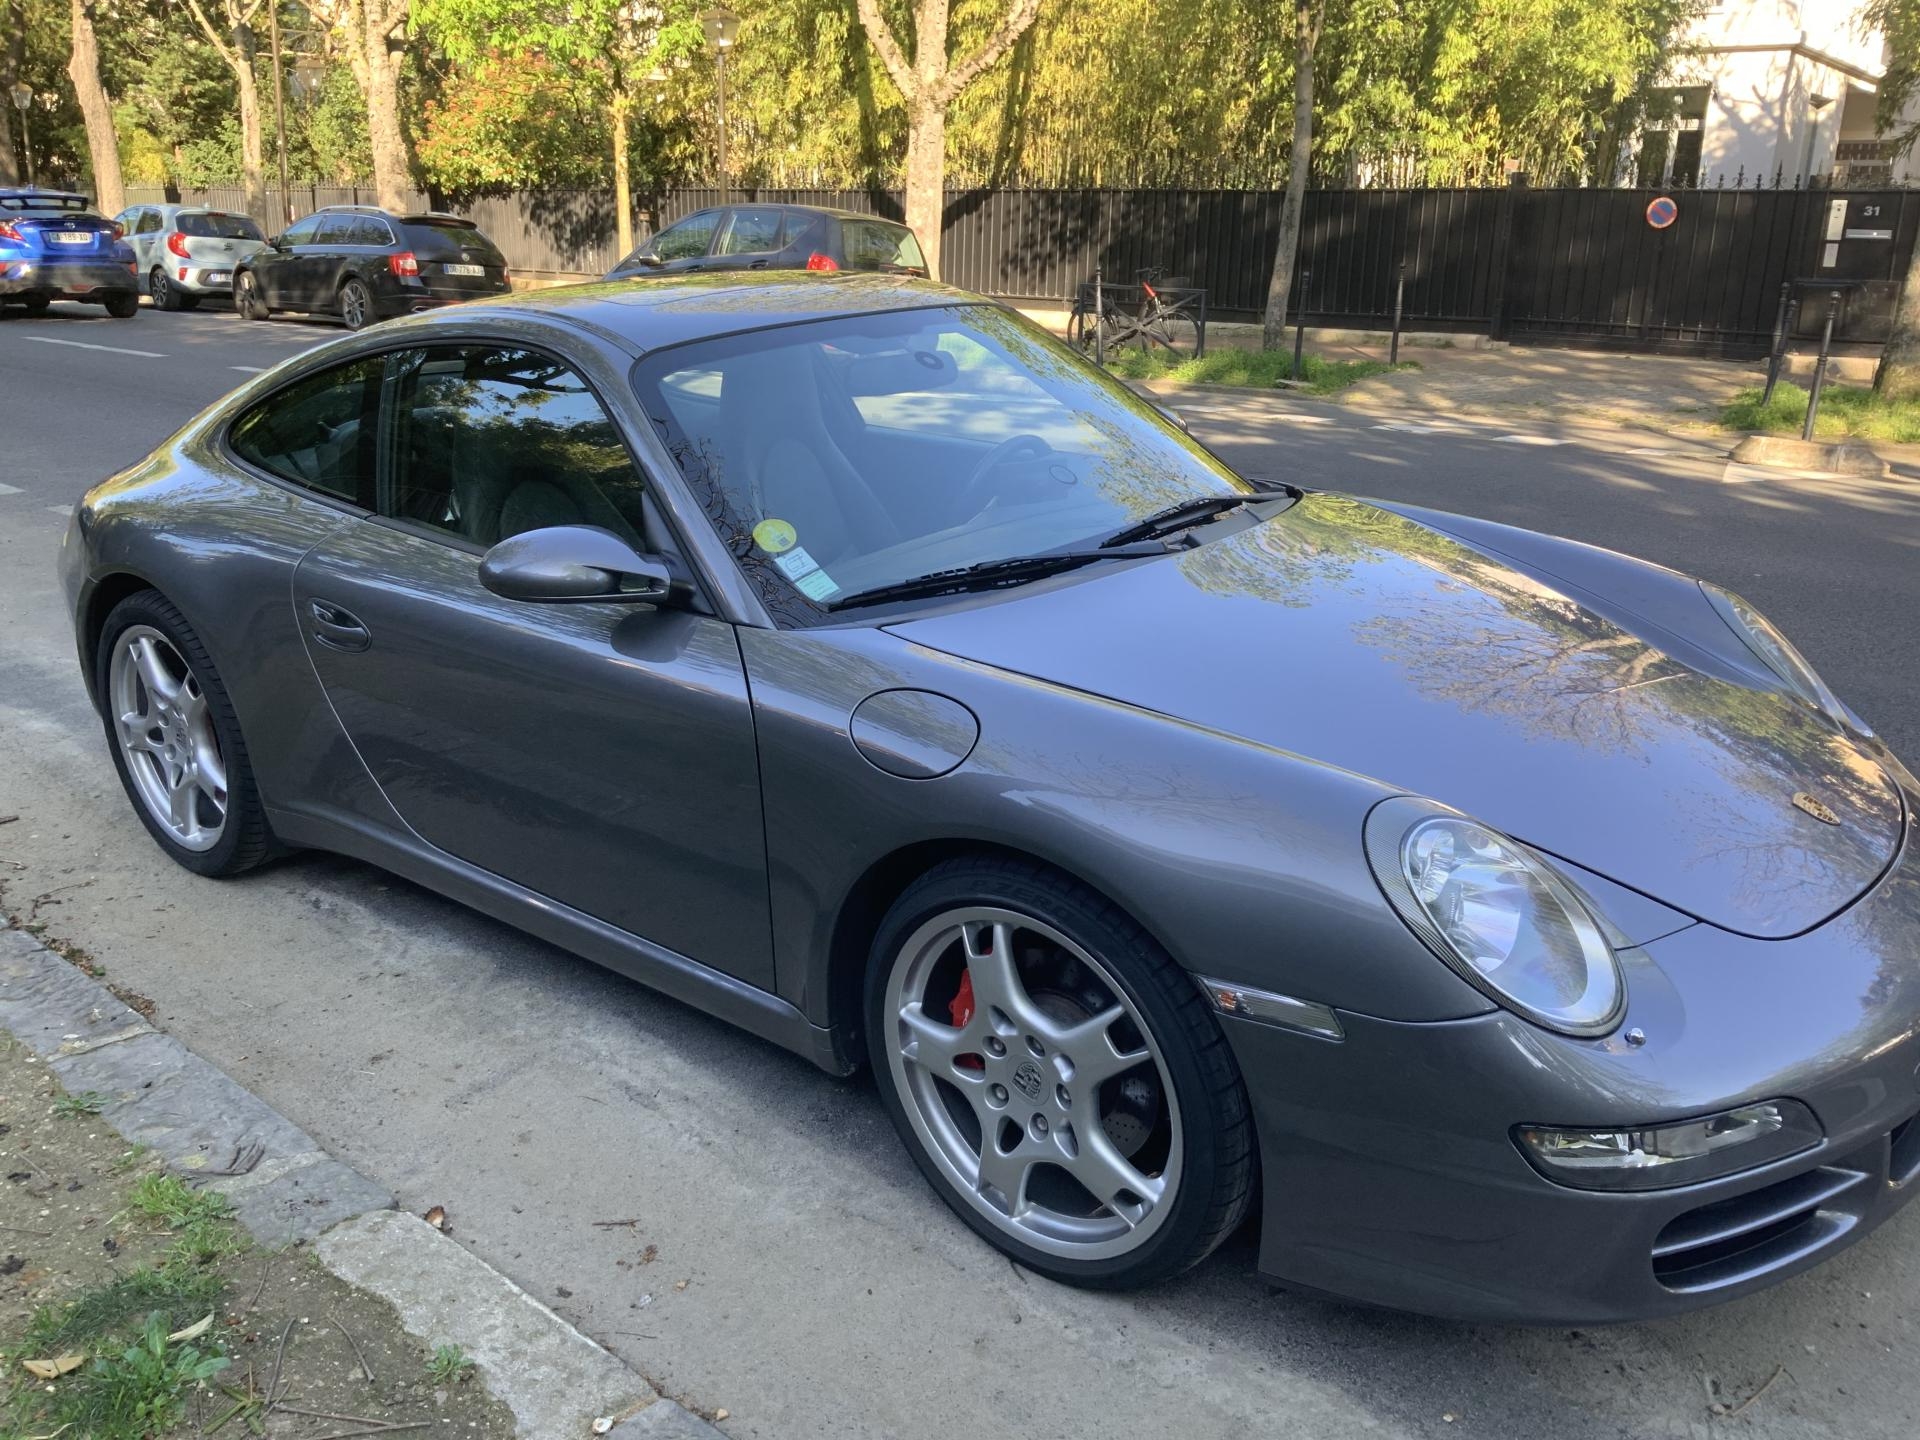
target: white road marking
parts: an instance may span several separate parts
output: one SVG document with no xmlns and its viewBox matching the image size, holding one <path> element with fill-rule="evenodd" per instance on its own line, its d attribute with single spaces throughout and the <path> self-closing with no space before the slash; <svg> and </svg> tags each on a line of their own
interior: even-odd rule
<svg viewBox="0 0 1920 1440">
<path fill-rule="evenodd" d="M 1451 427 L 1447 427 L 1395 422 L 1375 425 L 1371 428 L 1377 431 L 1386 431 L 1415 434 L 1456 433 Z"/>
<path fill-rule="evenodd" d="M 228 367 L 232 370 L 244 373 L 262 373 L 272 367 L 236 365 Z"/>
<path fill-rule="evenodd" d="M 1273 417 L 1285 423 L 1312 425 L 1323 425 L 1333 423 L 1331 417 L 1317 415 L 1290 413 L 1284 413 Z"/>
<path fill-rule="evenodd" d="M 1723 483 L 1743 483 L 1785 479 L 1816 481 L 1821 480 L 1844 480 L 1850 478 L 1841 474 L 1816 470 L 1803 470 L 1781 469 L 1751 465 L 1731 461 L 1725 466 L 1722 477 Z"/>
<path fill-rule="evenodd" d="M 51 512 L 63 516 L 67 516 L 71 514 L 74 507 L 70 504 L 62 505 L 57 504 L 44 507 Z"/>
<path fill-rule="evenodd" d="M 163 353 L 83 342 L 42 336 L 25 336 L 26 340 L 37 343 L 44 343 L 145 358 L 168 358 Z"/>
<path fill-rule="evenodd" d="M 1552 437 L 1520 434 L 1509 434 L 1492 438 L 1492 443 L 1499 443 L 1550 447 L 1562 444 L 1561 440 Z"/>
<path fill-rule="evenodd" d="M 1655 447 L 1640 447 L 1626 449 L 1622 453 L 1630 456 L 1649 457 L 1669 457 L 1679 452 L 1670 449 Z"/>
<path fill-rule="evenodd" d="M 0 495 L 10 495 L 22 493 L 21 487 L 0 483 Z"/>
</svg>

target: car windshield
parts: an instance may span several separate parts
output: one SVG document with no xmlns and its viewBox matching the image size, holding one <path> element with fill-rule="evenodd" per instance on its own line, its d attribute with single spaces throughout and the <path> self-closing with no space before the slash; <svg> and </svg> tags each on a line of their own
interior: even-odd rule
<svg viewBox="0 0 1920 1440">
<path fill-rule="evenodd" d="M 635 390 L 686 478 L 770 610 L 785 625 L 817 624 L 838 600 L 950 570 L 1095 547 L 1141 521 L 1191 501 L 1256 495 L 1259 489 L 1230 471 L 1148 403 L 1022 317 L 995 305 L 956 306 L 841 317 L 678 346 L 644 358 L 634 367 Z"/>
<path fill-rule="evenodd" d="M 248 217 L 214 212 L 196 213 L 188 212 L 177 216 L 177 227 L 182 234 L 192 237 L 250 240 L 261 240 L 263 236 L 258 226 Z"/>
</svg>

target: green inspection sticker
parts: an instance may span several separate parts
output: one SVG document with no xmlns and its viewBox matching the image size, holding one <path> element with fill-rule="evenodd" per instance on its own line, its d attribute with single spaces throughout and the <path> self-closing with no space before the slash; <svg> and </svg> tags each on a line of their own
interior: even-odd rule
<svg viewBox="0 0 1920 1440">
<path fill-rule="evenodd" d="M 789 522 L 774 517 L 760 521 L 753 527 L 752 536 L 759 548 L 771 555 L 779 555 L 792 549 L 797 542 L 797 532 Z"/>
</svg>

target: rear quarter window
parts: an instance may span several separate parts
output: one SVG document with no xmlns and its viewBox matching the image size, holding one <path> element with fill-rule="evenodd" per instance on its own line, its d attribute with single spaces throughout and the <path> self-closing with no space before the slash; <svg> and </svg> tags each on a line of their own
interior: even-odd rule
<svg viewBox="0 0 1920 1440">
<path fill-rule="evenodd" d="M 225 214 L 189 214 L 178 216 L 177 227 L 181 233 L 190 237 L 256 240 L 264 238 L 257 224 L 248 217 Z"/>
<path fill-rule="evenodd" d="M 371 357 L 311 375 L 266 397 L 244 412 L 229 428 L 227 445 L 238 458 L 294 486 L 371 509 L 374 498 L 378 402 L 385 361 L 380 357 Z"/>
</svg>

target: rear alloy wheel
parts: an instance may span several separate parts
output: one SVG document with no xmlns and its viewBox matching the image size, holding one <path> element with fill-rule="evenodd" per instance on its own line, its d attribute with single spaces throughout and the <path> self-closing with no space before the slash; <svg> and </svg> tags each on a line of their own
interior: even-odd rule
<svg viewBox="0 0 1920 1440">
<path fill-rule="evenodd" d="M 112 295 L 103 302 L 108 315 L 114 319 L 132 319 L 139 313 L 139 295 L 135 292 L 125 292 Z"/>
<path fill-rule="evenodd" d="M 363 329 L 374 320 L 372 296 L 365 283 L 357 279 L 349 279 L 341 288 L 339 295 L 340 312 L 348 329 L 355 331 Z"/>
<path fill-rule="evenodd" d="M 1105 1288 L 1137 1287 L 1180 1272 L 1207 1256 L 1244 1218 L 1256 1178 L 1250 1115 L 1238 1070 L 1195 982 L 1128 916 L 1086 888 L 1034 864 L 985 858 L 948 862 L 912 886 L 889 911 L 875 942 L 868 979 L 868 1043 L 889 1113 L 924 1174 L 967 1224 L 1021 1264 L 1062 1282 Z"/>
<path fill-rule="evenodd" d="M 155 266 L 148 275 L 148 296 L 154 308 L 164 311 L 176 311 L 182 308 L 182 294 L 176 289 L 163 267 Z"/>
<path fill-rule="evenodd" d="M 235 280 L 234 301 L 236 310 L 242 320 L 263 321 L 269 318 L 271 312 L 261 300 L 254 274 L 243 270 Z"/>
<path fill-rule="evenodd" d="M 96 691 L 116 768 L 142 822 L 173 860 L 202 875 L 227 876 L 252 868 L 271 855 L 273 844 L 232 704 L 198 637 L 177 610 L 156 592 L 142 591 L 121 601 L 107 617 L 97 655 Z"/>
</svg>

